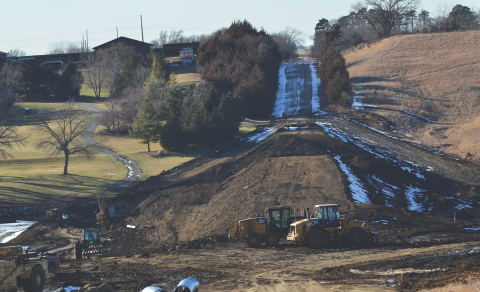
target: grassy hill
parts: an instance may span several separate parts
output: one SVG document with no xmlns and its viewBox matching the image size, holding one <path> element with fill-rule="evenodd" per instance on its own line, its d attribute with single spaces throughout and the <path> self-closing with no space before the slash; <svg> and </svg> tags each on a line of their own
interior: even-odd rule
<svg viewBox="0 0 480 292">
<path fill-rule="evenodd" d="M 376 110 L 377 112 L 388 117 L 423 143 L 437 147 L 442 151 L 456 154 L 466 158 L 480 159 L 480 31 L 470 31 L 433 34 L 400 36 L 390 38 L 348 53 L 345 56 L 353 85 L 357 86 L 357 91 L 364 92 L 364 103 L 373 104 L 382 108 L 408 111 L 422 116 L 436 122 L 430 123 L 412 118 L 397 112 Z"/>
</svg>

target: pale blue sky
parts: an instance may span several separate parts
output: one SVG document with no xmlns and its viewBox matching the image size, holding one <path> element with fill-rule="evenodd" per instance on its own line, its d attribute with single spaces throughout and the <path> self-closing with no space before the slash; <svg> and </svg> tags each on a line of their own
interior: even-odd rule
<svg viewBox="0 0 480 292">
<path fill-rule="evenodd" d="M 289 26 L 299 29 L 307 36 L 312 35 L 316 23 L 322 18 L 332 19 L 348 14 L 352 3 L 358 2 L 358 0 L 306 0 L 302 1 L 240 0 L 211 0 L 195 1 L 191 0 L 147 1 L 104 0 L 62 1 L 49 0 L 35 1 L 16 0 L 18 1 L 3 1 L 0 5 L 0 51 L 6 52 L 11 49 L 19 48 L 30 55 L 47 53 L 50 45 L 58 41 L 75 41 L 79 43 L 88 28 L 89 47 L 97 46 L 116 37 L 116 27 L 118 27 L 120 36 L 141 40 L 140 15 L 143 15 L 144 39 L 148 42 L 158 37 L 159 30 L 184 30 L 184 35 L 210 33 L 222 27 L 229 26 L 233 20 L 246 19 L 258 28 L 263 27 L 268 33 L 282 30 Z M 434 13 L 439 3 L 446 3 L 450 5 L 461 4 L 469 7 L 480 6 L 479 0 L 423 0 L 420 7 Z M 306 37 L 306 45 L 312 44 Z"/>
</svg>

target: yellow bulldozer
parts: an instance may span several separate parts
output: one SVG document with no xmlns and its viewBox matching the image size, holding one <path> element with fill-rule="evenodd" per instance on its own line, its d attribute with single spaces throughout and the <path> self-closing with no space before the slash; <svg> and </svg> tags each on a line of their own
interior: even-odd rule
<svg viewBox="0 0 480 292">
<path fill-rule="evenodd" d="M 45 220 L 60 220 L 62 217 L 62 212 L 61 210 L 57 208 L 52 208 L 54 209 L 47 210 L 46 213 Z"/>
<path fill-rule="evenodd" d="M 340 218 L 337 204 L 323 204 L 315 206 L 315 213 L 313 218 L 309 218 L 295 222 L 290 225 L 290 231 L 287 237 L 287 240 L 296 242 L 314 249 L 319 249 L 324 247 L 330 243 L 347 243 L 354 246 L 359 246 L 368 243 L 378 243 L 378 235 L 376 231 L 366 231 L 366 223 L 347 219 Z"/>
<path fill-rule="evenodd" d="M 28 247 L 24 252 L 21 246 L 0 247 L 0 291 L 5 291 L 9 292 L 13 291 L 17 291 L 17 287 L 23 287 L 24 292 L 38 292 L 43 291 L 45 284 L 45 280 L 56 276 L 48 272 L 48 260 L 39 258 L 33 259 L 29 259 L 28 254 Z"/>
<path fill-rule="evenodd" d="M 265 209 L 269 216 L 269 219 L 263 215 L 252 218 L 240 220 L 229 233 L 229 238 L 235 239 L 240 242 L 245 241 L 249 247 L 254 248 L 260 246 L 262 242 L 267 246 L 273 247 L 278 245 L 281 238 L 287 235 L 290 229 L 290 223 L 306 218 L 303 216 L 291 216 L 292 210 L 291 206 L 276 206 Z"/>
</svg>

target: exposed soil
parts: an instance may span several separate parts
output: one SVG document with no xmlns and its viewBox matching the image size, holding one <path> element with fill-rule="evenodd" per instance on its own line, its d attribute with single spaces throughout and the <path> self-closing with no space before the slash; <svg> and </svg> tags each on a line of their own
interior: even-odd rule
<svg viewBox="0 0 480 292">
<path fill-rule="evenodd" d="M 438 287 L 479 277 L 480 231 L 464 228 L 480 226 L 477 203 L 480 187 L 480 167 L 472 162 L 444 156 L 411 142 L 398 139 L 387 123 L 370 114 L 355 114 L 356 123 L 347 117 L 286 120 L 276 121 L 271 124 L 294 125 L 295 130 L 282 128 L 259 144 L 242 141 L 227 145 L 210 154 L 143 182 L 135 183 L 119 195 L 107 199 L 107 203 L 115 205 L 119 218 L 112 226 L 100 230 L 100 237 L 112 239 L 112 257 L 93 260 L 72 260 L 72 249 L 57 251 L 63 264 L 55 278 L 48 283 L 50 289 L 71 285 L 97 284 L 109 281 L 117 291 L 138 291 L 152 283 L 161 284 L 170 292 L 182 278 L 193 276 L 201 282 L 201 291 L 414 291 Z M 297 210 L 321 203 L 339 203 L 342 216 L 368 221 L 368 229 L 377 229 L 381 244 L 356 248 L 345 245 L 330 246 L 322 250 L 314 250 L 281 240 L 280 247 L 251 249 L 243 243 L 229 241 L 226 235 L 235 221 L 263 213 L 265 206 L 290 205 Z M 34 226 L 9 243 L 27 245 L 45 251 L 68 245 L 80 236 L 79 228 L 95 227 L 96 200 L 84 198 L 66 210 L 70 219 L 66 221 L 43 222 Z M 339 166 L 337 158 L 344 162 L 364 185 L 370 204 L 357 203 L 348 178 Z M 368 145 L 401 161 L 410 161 L 422 179 L 411 170 L 406 170 L 395 160 L 381 158 L 358 145 Z M 403 188 L 411 185 L 423 189 L 422 196 L 408 197 Z M 397 188 L 386 194 L 371 177 Z M 332 134 L 333 129 L 353 139 L 346 143 Z M 329 123 L 329 133 L 313 122 Z M 366 125 L 384 131 L 392 137 L 369 129 Z M 415 202 L 420 211 L 412 211 Z M 136 228 L 126 228 L 127 223 Z M 459 202 L 465 202 L 461 209 Z"/>
</svg>

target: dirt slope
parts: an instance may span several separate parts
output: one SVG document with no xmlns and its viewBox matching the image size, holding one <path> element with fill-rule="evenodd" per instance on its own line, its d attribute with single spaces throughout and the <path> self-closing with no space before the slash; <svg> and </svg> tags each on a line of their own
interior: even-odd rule
<svg viewBox="0 0 480 292">
<path fill-rule="evenodd" d="M 364 102 L 385 108 L 405 110 L 424 116 L 437 123 L 427 123 L 390 112 L 382 112 L 397 124 L 412 133 L 423 142 L 437 147 L 446 152 L 455 153 L 466 158 L 480 159 L 480 137 L 477 133 L 480 127 L 480 31 L 422 34 L 394 37 L 346 54 L 348 67 L 353 84 L 362 88 L 358 90 L 364 92 Z"/>
</svg>

